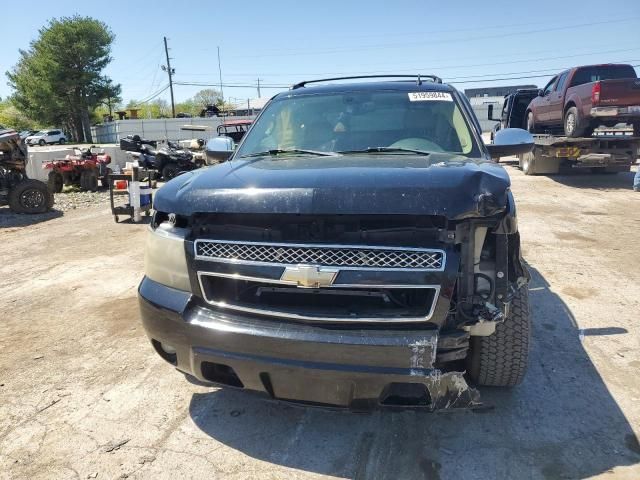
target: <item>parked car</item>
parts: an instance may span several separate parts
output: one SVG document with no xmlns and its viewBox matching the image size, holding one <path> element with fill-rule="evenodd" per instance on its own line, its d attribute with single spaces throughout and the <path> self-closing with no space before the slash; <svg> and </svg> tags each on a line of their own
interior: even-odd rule
<svg viewBox="0 0 640 480">
<path fill-rule="evenodd" d="M 26 138 L 30 136 L 32 136 L 38 133 L 40 131 L 36 130 L 24 130 L 20 132 L 19 131 L 19 135 L 21 139 L 21 140 L 26 141 Z"/>
<path fill-rule="evenodd" d="M 47 144 L 65 144 L 67 140 L 65 135 L 62 130 L 56 129 L 49 130 L 43 130 L 36 133 L 25 138 L 28 145 L 38 145 L 43 146 Z"/>
<path fill-rule="evenodd" d="M 595 127 L 603 125 L 611 127 L 619 123 L 633 124 L 634 136 L 640 136 L 640 81 L 632 65 L 623 64 L 605 64 L 576 67 L 565 71 L 553 77 L 530 103 L 526 114 L 528 131 L 542 134 L 544 130 L 555 129 L 562 130 L 567 137 L 590 137 Z"/>
<path fill-rule="evenodd" d="M 260 392 L 267 397 L 309 404 L 359 408 L 382 406 L 412 406 L 433 409 L 479 406 L 479 393 L 468 385 L 464 370 L 477 385 L 514 386 L 522 380 L 526 370 L 530 332 L 526 265 L 521 257 L 515 205 L 507 172 L 491 158 L 528 152 L 534 143 L 531 134 L 519 128 L 499 131 L 492 146 L 482 143 L 480 125 L 466 97 L 434 76 L 414 76 L 410 79 L 316 85 L 306 81 L 271 99 L 235 151 L 229 137 L 217 137 L 229 161 L 180 175 L 167 183 L 156 193 L 146 249 L 146 272 L 138 291 L 144 327 L 157 354 L 180 370 L 204 382 Z"/>
</svg>

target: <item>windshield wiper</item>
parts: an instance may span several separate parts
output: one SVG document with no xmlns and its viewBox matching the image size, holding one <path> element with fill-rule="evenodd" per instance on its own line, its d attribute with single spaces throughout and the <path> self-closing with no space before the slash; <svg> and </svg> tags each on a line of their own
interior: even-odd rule
<svg viewBox="0 0 640 480">
<path fill-rule="evenodd" d="M 336 156 L 336 153 L 302 149 L 270 149 L 270 150 L 243 155 L 239 158 L 253 157 L 264 156 L 276 156 L 284 154 L 305 154 L 321 156 Z"/>
<path fill-rule="evenodd" d="M 426 156 L 431 154 L 431 152 L 420 150 L 402 148 L 388 147 L 369 147 L 369 148 L 358 150 L 352 150 L 342 151 L 336 152 L 342 154 L 365 153 L 400 153 L 404 152 L 408 153 L 412 153 Z"/>
</svg>

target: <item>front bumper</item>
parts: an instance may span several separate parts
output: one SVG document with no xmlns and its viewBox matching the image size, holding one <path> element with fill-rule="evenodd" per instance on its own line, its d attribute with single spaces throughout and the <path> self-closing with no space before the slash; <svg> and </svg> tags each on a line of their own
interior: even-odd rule
<svg viewBox="0 0 640 480">
<path fill-rule="evenodd" d="M 397 330 L 335 329 L 265 319 L 248 315 L 218 311 L 205 306 L 189 293 L 167 287 L 145 277 L 139 287 L 139 300 L 143 324 L 157 351 L 182 371 L 202 381 L 256 391 L 272 398 L 300 403 L 357 409 L 384 406 L 421 407 L 432 410 L 447 408 L 467 408 L 480 406 L 478 392 L 468 386 L 461 372 L 442 372 L 434 367 L 439 341 L 438 330 Z M 169 352 L 175 349 L 175 355 L 167 356 L 160 345 L 170 346 Z"/>
<path fill-rule="evenodd" d="M 612 107 L 605 106 L 601 107 L 592 107 L 590 111 L 591 116 L 594 117 L 628 118 L 633 117 L 640 119 L 640 105 L 637 106 L 619 107 L 612 106 Z"/>
</svg>

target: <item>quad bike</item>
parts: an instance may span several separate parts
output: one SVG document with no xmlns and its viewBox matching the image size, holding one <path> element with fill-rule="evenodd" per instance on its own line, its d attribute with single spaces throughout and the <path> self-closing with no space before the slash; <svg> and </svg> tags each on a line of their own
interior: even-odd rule
<svg viewBox="0 0 640 480">
<path fill-rule="evenodd" d="M 112 170 L 106 166 L 111 163 L 111 156 L 104 154 L 103 148 L 95 152 L 95 147 L 92 146 L 86 150 L 74 149 L 74 155 L 67 155 L 64 160 L 55 160 L 44 162 L 42 168 L 51 170 L 48 176 L 48 186 L 51 192 L 58 193 L 62 191 L 64 185 L 79 185 L 82 190 L 89 191 L 96 191 L 98 187 L 98 180 L 103 187 L 108 187 L 108 176 Z"/>
<path fill-rule="evenodd" d="M 184 171 L 188 171 L 201 167 L 202 163 L 195 162 L 193 153 L 184 149 L 178 144 L 174 142 L 168 141 L 166 145 L 156 149 L 154 148 L 158 143 L 142 139 L 137 135 L 133 135 L 124 138 L 120 140 L 120 148 L 138 160 L 140 166 L 149 169 L 153 169 L 157 170 L 166 182 Z"/>
<path fill-rule="evenodd" d="M 12 212 L 34 214 L 47 212 L 53 206 L 54 200 L 53 195 L 48 189 L 46 183 L 33 179 L 29 179 L 26 173 L 27 149 L 16 131 L 0 127 L 0 205 L 8 204 Z"/>
</svg>

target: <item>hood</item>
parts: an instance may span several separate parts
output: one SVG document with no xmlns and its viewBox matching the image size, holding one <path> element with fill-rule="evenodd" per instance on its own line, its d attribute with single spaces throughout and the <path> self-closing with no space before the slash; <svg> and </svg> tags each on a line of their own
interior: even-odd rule
<svg viewBox="0 0 640 480">
<path fill-rule="evenodd" d="M 235 160 L 180 175 L 166 184 L 155 195 L 154 208 L 160 211 L 188 216 L 197 213 L 283 213 L 306 214 L 389 214 L 440 215 L 452 219 L 493 215 L 506 209 L 510 181 L 506 171 L 495 163 L 484 160 L 471 160 L 465 157 L 442 154 L 422 156 L 384 154 L 380 155 L 344 155 L 332 157 L 304 156 L 263 157 Z"/>
</svg>

